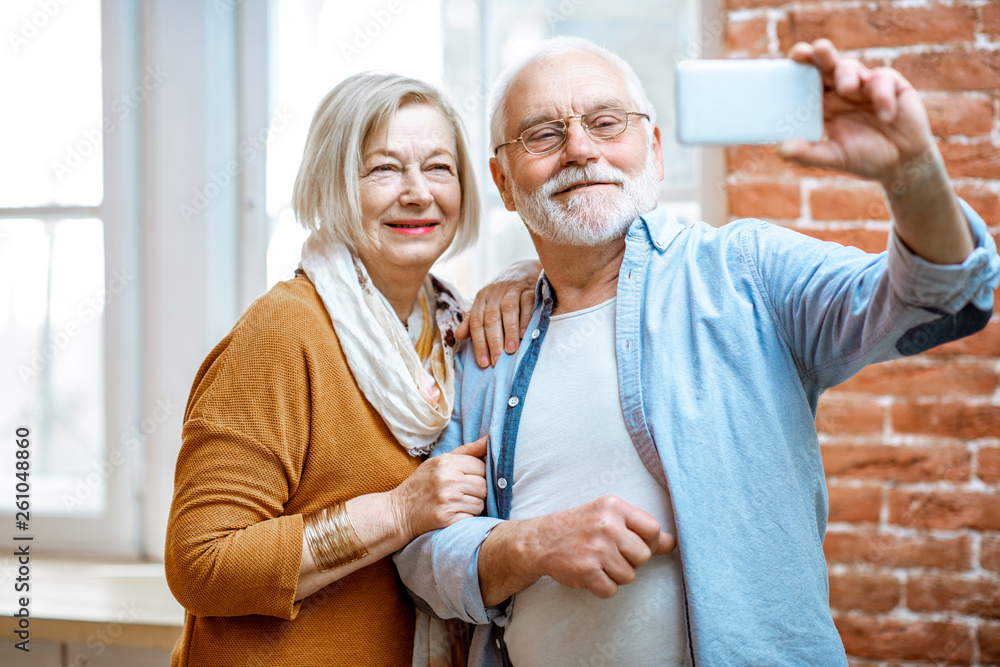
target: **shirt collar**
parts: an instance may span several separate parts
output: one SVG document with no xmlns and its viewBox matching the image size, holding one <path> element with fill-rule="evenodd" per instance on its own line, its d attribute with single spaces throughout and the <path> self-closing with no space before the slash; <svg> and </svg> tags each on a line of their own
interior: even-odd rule
<svg viewBox="0 0 1000 667">
<path fill-rule="evenodd" d="M 658 206 L 651 211 L 637 218 L 630 226 L 628 236 L 633 238 L 642 237 L 662 253 L 679 233 L 685 228 L 668 210 Z"/>
</svg>

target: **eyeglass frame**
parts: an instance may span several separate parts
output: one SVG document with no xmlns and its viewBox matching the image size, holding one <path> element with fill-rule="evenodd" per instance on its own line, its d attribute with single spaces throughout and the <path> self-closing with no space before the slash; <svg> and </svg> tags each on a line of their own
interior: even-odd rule
<svg viewBox="0 0 1000 667">
<path fill-rule="evenodd" d="M 567 116 L 563 118 L 540 122 L 524 129 L 517 138 L 502 143 L 493 149 L 493 153 L 496 157 L 500 148 L 515 143 L 521 143 L 523 149 L 530 155 L 545 155 L 560 149 L 566 142 L 568 136 L 569 120 L 577 118 L 581 119 L 581 126 L 588 137 L 595 141 L 608 141 L 624 134 L 629 127 L 628 118 L 633 114 L 650 120 L 650 115 L 640 112 L 631 112 L 622 107 L 604 107 L 583 114 Z M 619 110 L 625 112 L 625 124 L 621 132 L 609 137 L 594 137 L 587 126 L 582 120 L 583 116 L 610 110 Z M 523 137 L 528 131 L 540 126 L 560 121 L 563 123 L 562 140 L 554 147 L 546 151 L 538 153 L 530 151 L 524 143 Z"/>
</svg>

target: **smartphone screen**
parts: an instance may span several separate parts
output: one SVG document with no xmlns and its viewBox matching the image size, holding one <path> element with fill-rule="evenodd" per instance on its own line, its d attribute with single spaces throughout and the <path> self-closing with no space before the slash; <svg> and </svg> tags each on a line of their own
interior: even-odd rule
<svg viewBox="0 0 1000 667">
<path fill-rule="evenodd" d="M 677 137 L 681 144 L 733 145 L 750 144 L 775 144 L 793 137 L 817 142 L 823 135 L 822 84 L 817 68 L 784 59 L 762 59 L 758 60 L 689 60 L 678 63 L 676 70 Z"/>
</svg>

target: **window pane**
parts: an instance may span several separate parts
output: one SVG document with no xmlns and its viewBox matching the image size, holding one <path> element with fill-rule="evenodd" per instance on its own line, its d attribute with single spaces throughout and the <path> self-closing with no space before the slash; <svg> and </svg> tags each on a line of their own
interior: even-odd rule
<svg viewBox="0 0 1000 667">
<path fill-rule="evenodd" d="M 93 219 L 51 221 L 10 219 L 0 221 L 0 372 L 0 432 L 10 436 L 0 439 L 0 458 L 13 461 L 13 434 L 22 425 L 31 429 L 31 467 L 32 509 L 38 515 L 88 515 L 103 511 L 105 477 L 98 462 L 105 459 L 104 346 L 104 306 L 129 285 L 129 277 L 112 272 L 105 283 L 102 221 Z M 0 512 L 13 511 L 13 497 L 0 498 Z"/>
<path fill-rule="evenodd" d="M 102 89 L 100 0 L 40 3 L 35 0 L 5 0 L 0 11 L 0 23 L 4 28 L 4 48 L 0 48 L 0 89 L 11 93 L 0 107 L 0 142 L 5 156 L 0 163 L 0 207 L 18 207 L 60 205 L 99 205 L 103 199 L 102 160 L 103 135 L 114 130 L 114 117 L 102 123 Z"/>
</svg>

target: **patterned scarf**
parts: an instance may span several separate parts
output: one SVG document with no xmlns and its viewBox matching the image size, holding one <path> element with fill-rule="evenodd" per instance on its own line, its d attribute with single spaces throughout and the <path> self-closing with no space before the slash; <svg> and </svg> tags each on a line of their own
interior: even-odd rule
<svg viewBox="0 0 1000 667">
<path fill-rule="evenodd" d="M 396 438 L 412 457 L 430 454 L 439 435 L 450 420 L 454 401 L 454 360 L 457 344 L 455 333 L 461 321 L 462 302 L 454 290 L 428 273 L 405 327 L 387 300 L 375 286 L 363 264 L 342 244 L 324 240 L 313 232 L 303 245 L 301 267 L 316 288 L 329 314 L 351 370 L 362 392 L 383 418 Z"/>
</svg>

